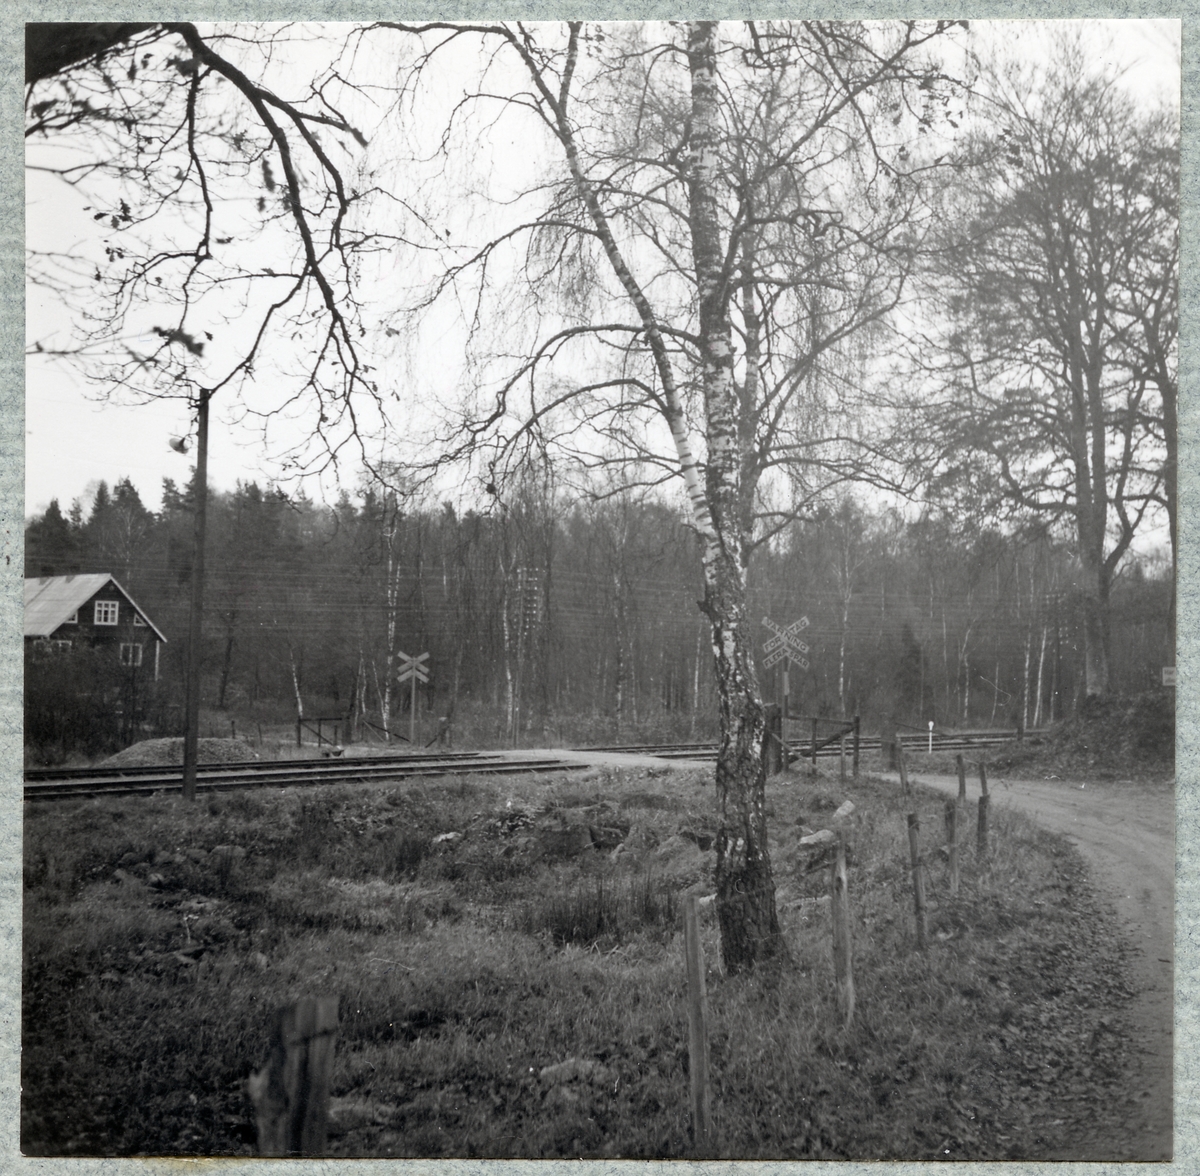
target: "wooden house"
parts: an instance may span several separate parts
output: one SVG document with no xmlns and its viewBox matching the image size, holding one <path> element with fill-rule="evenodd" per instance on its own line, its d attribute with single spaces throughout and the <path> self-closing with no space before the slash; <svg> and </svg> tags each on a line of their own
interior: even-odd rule
<svg viewBox="0 0 1200 1176">
<path fill-rule="evenodd" d="M 99 647 L 110 647 L 123 666 L 153 665 L 154 680 L 159 677 L 159 651 L 166 638 L 111 574 L 98 573 L 30 578 L 24 580 L 24 635 L 26 643 L 47 643 L 47 649 L 67 649 L 84 644 Z"/>
</svg>

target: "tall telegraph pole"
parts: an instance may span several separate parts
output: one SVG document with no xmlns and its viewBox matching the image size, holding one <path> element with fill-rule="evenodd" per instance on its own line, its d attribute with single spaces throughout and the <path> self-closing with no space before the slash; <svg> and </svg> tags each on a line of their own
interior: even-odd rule
<svg viewBox="0 0 1200 1176">
<path fill-rule="evenodd" d="M 194 535 L 188 644 L 183 761 L 183 796 L 185 801 L 194 801 L 196 797 L 200 687 L 200 654 L 203 596 L 207 485 L 208 414 L 211 392 L 202 390 L 198 399 L 197 438 L 197 458 L 194 485 Z"/>
</svg>

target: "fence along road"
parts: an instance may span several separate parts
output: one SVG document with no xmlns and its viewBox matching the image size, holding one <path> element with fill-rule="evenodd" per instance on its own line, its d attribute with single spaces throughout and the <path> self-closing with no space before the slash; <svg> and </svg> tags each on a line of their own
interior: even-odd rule
<svg viewBox="0 0 1200 1176">
<path fill-rule="evenodd" d="M 1131 965 L 1134 995 L 1129 1017 L 1141 1045 L 1132 1063 L 1126 1103 L 1097 1120 L 1082 1149 L 1076 1143 L 1064 1160 L 1159 1161 L 1172 1156 L 1172 1111 L 1175 816 L 1173 783 L 1089 783 L 992 778 L 989 773 L 990 804 L 1014 807 L 1051 831 L 1069 836 L 1090 865 L 1093 883 L 1115 906 L 1121 929 L 1135 950 Z M 958 777 L 920 774 L 911 781 L 957 796 Z M 968 795 L 973 806 L 979 794 L 978 777 L 968 767 Z"/>
</svg>

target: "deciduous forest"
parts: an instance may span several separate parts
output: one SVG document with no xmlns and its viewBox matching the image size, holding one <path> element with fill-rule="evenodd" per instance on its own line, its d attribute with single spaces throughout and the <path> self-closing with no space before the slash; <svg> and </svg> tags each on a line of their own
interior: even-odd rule
<svg viewBox="0 0 1200 1176">
<path fill-rule="evenodd" d="M 293 722 L 297 716 L 340 716 L 357 738 L 382 740 L 381 728 L 407 733 L 408 691 L 394 682 L 398 654 L 430 652 L 431 680 L 418 697 L 419 730 L 430 737 L 440 716 L 451 714 L 462 739 L 523 744 L 702 739 L 716 737 L 712 654 L 698 607 L 700 574 L 698 542 L 679 511 L 631 492 L 596 502 L 568 501 L 532 480 L 494 511 L 459 515 L 450 505 L 406 504 L 379 488 L 327 507 L 251 483 L 210 495 L 210 592 L 203 655 L 204 694 L 211 731 Z M 1084 690 L 1082 591 L 1071 547 L 1043 533 L 1019 537 L 963 526 L 949 516 L 930 514 L 911 520 L 846 499 L 783 528 L 750 565 L 749 604 L 758 649 L 772 634 L 757 623 L 766 615 L 784 624 L 808 616 L 809 668 L 791 670 L 792 707 L 806 714 L 861 715 L 871 729 L 888 716 L 918 727 L 1040 726 L 1073 711 Z M 153 723 L 175 731 L 182 692 L 192 535 L 191 489 L 166 484 L 160 513 L 147 511 L 130 479 L 62 511 L 57 501 L 27 525 L 27 575 L 110 571 L 168 635 Z M 1114 688 L 1132 692 L 1154 687 L 1171 656 L 1166 623 L 1171 586 L 1167 562 L 1133 560 L 1114 584 L 1109 634 Z"/>
</svg>

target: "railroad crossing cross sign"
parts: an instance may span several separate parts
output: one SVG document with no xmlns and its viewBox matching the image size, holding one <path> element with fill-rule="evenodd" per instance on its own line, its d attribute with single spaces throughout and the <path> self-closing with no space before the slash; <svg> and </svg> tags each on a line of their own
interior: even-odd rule
<svg viewBox="0 0 1200 1176">
<path fill-rule="evenodd" d="M 415 657 L 399 652 L 400 663 L 397 674 L 397 681 L 401 684 L 413 679 L 421 683 L 428 683 L 428 666 L 429 652 L 424 653 Z"/>
<path fill-rule="evenodd" d="M 809 624 L 808 617 L 803 617 L 785 628 L 768 618 L 764 616 L 762 624 L 776 634 L 763 645 L 764 651 L 767 655 L 763 664 L 766 669 L 785 659 L 797 664 L 803 669 L 808 668 L 808 662 L 803 655 L 809 653 L 809 648 L 798 636 Z"/>
<path fill-rule="evenodd" d="M 409 741 L 411 746 L 415 744 L 415 728 L 417 704 L 417 683 L 428 683 L 428 652 L 412 657 L 398 650 L 400 661 L 397 674 L 398 683 L 411 682 L 410 727 Z"/>
</svg>

